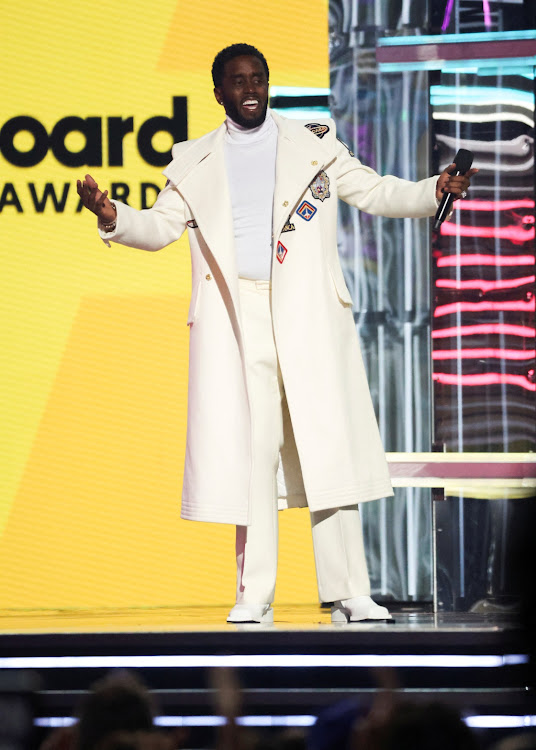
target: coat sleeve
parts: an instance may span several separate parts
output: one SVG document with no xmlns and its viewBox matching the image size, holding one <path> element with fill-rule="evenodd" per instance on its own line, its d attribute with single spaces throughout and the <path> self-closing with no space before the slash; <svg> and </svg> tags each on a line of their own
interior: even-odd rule
<svg viewBox="0 0 536 750">
<path fill-rule="evenodd" d="M 116 202 L 117 216 L 116 229 L 111 232 L 105 232 L 99 225 L 99 233 L 104 242 L 109 246 L 111 241 L 128 246 L 149 251 L 156 251 L 166 246 L 179 238 L 185 230 L 186 224 L 184 200 L 175 186 L 169 182 L 160 193 L 154 205 L 149 209 L 138 210 L 120 202 Z"/>
<path fill-rule="evenodd" d="M 389 175 L 381 177 L 372 169 L 362 164 L 356 157 L 352 156 L 344 144 L 337 140 L 337 155 L 336 159 L 338 196 L 347 203 L 367 213 L 394 218 L 420 218 L 434 215 L 437 209 L 437 203 L 435 193 L 438 176 L 415 182 L 408 181 Z"/>
</svg>

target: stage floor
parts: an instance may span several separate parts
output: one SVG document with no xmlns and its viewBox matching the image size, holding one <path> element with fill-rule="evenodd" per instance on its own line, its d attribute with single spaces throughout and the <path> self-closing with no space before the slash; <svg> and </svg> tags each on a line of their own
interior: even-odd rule
<svg viewBox="0 0 536 750">
<path fill-rule="evenodd" d="M 407 632 L 497 632 L 515 628 L 515 621 L 511 617 L 465 613 L 437 613 L 391 608 L 395 623 L 356 623 L 344 625 L 331 625 L 329 608 L 322 608 L 317 604 L 304 605 L 274 605 L 274 626 L 247 625 L 241 626 L 226 624 L 226 618 L 231 606 L 194 606 L 175 608 L 90 609 L 7 611 L 0 612 L 0 635 L 30 634 L 91 633 L 143 633 L 158 632 L 169 633 L 218 631 L 231 632 L 247 627 L 256 630 L 297 631 L 339 631 L 343 629 L 398 633 Z"/>
<path fill-rule="evenodd" d="M 0 615 L 0 677 L 17 670 L 38 675 L 36 723 L 43 730 L 72 721 L 74 708 L 93 682 L 115 668 L 135 670 L 153 693 L 159 706 L 159 721 L 162 726 L 188 726 L 192 732 L 192 747 L 207 747 L 204 731 L 216 720 L 211 671 L 222 666 L 234 669 L 242 686 L 243 716 L 252 726 L 303 727 L 304 720 L 310 724 L 329 706 L 340 701 L 356 701 L 365 711 L 372 706 L 379 689 L 389 686 L 402 698 L 413 701 L 438 700 L 450 704 L 469 720 L 491 728 L 501 715 L 508 726 L 524 726 L 533 719 L 535 696 L 530 687 L 526 641 L 513 619 L 473 613 L 435 613 L 392 606 L 395 623 L 331 624 L 329 609 L 313 605 L 277 605 L 274 626 L 226 624 L 229 606 L 167 608 L 4 612 Z"/>
</svg>

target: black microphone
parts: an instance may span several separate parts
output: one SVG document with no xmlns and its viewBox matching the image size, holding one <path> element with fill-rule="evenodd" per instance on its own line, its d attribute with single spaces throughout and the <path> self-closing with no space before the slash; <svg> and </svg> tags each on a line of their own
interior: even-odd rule
<svg viewBox="0 0 536 750">
<path fill-rule="evenodd" d="M 454 193 L 444 193 L 437 211 L 435 215 L 433 229 L 438 230 L 440 226 L 450 213 L 451 206 L 454 200 Z M 459 149 L 453 161 L 456 166 L 456 170 L 451 174 L 456 175 L 464 175 L 471 167 L 474 155 L 471 151 L 464 149 Z"/>
</svg>

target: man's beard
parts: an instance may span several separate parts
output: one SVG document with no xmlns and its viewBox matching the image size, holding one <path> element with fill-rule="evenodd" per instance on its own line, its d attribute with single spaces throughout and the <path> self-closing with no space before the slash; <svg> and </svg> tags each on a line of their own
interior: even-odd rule
<svg viewBox="0 0 536 750">
<path fill-rule="evenodd" d="M 225 108 L 226 114 L 238 125 L 246 129 L 253 129 L 262 125 L 265 120 L 268 106 L 268 100 L 267 100 L 262 112 L 254 119 L 247 119 L 242 116 L 234 104 L 228 104 Z"/>
</svg>

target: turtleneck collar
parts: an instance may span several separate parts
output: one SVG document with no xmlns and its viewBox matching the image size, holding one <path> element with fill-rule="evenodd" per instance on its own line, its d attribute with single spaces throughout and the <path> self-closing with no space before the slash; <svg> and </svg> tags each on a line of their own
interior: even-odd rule
<svg viewBox="0 0 536 750">
<path fill-rule="evenodd" d="M 269 109 L 268 108 L 264 122 L 259 126 L 255 128 L 249 129 L 241 126 L 235 122 L 228 116 L 225 121 L 227 129 L 226 138 L 229 143 L 243 145 L 256 143 L 265 139 L 275 131 L 277 127 Z"/>
</svg>

